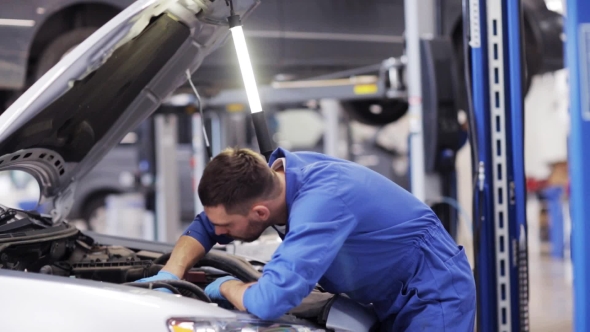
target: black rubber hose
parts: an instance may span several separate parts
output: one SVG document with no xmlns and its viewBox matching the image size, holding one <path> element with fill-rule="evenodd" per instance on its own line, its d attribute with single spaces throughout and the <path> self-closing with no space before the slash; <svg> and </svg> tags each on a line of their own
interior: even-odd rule
<svg viewBox="0 0 590 332">
<path fill-rule="evenodd" d="M 149 268 L 143 267 L 132 268 L 127 271 L 126 278 L 125 282 L 130 282 L 138 280 L 144 278 L 156 275 L 163 267 L 163 265 L 157 264 L 153 264 L 148 267 Z"/>
<path fill-rule="evenodd" d="M 178 289 L 168 283 L 168 281 L 158 281 L 156 282 L 136 282 L 124 283 L 124 285 L 142 288 L 148 289 L 165 288 L 171 291 L 175 294 L 181 295 Z"/>
<path fill-rule="evenodd" d="M 180 290 L 185 290 L 195 295 L 196 299 L 209 303 L 213 302 L 211 300 L 201 288 L 189 282 L 181 280 L 160 280 L 153 282 L 134 282 L 124 283 L 124 285 L 150 289 L 163 288 L 169 289 L 175 294 L 184 295 Z"/>
<path fill-rule="evenodd" d="M 231 274 L 244 282 L 256 282 L 262 274 L 254 268 L 250 263 L 243 259 L 236 256 L 233 256 L 223 252 L 212 250 L 207 253 L 202 259 L 195 264 L 195 267 L 201 267 L 206 266 L 215 268 Z M 162 255 L 153 261 L 154 264 L 165 264 L 171 256 L 170 252 Z"/>
<path fill-rule="evenodd" d="M 165 264 L 169 259 L 171 255 L 171 253 L 165 253 L 160 256 L 153 261 L 153 264 L 156 264 L 165 265 Z"/>
<path fill-rule="evenodd" d="M 261 273 L 254 268 L 250 263 L 243 259 L 236 256 L 231 256 L 223 252 L 209 251 L 204 258 L 199 261 L 195 266 L 206 266 L 215 268 L 224 271 L 233 275 L 244 282 L 257 282 L 261 275 Z"/>
<path fill-rule="evenodd" d="M 166 283 L 178 289 L 183 290 L 183 289 L 188 291 L 194 294 L 196 297 L 198 299 L 205 302 L 209 303 L 213 302 L 211 300 L 201 288 L 189 282 L 180 280 L 166 280 L 164 281 L 160 281 Z"/>
</svg>

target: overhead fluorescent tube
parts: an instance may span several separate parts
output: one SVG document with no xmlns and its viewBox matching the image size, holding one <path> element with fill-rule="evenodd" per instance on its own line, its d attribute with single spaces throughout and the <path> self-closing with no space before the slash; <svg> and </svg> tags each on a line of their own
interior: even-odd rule
<svg viewBox="0 0 590 332">
<path fill-rule="evenodd" d="M 243 80 L 244 83 L 251 112 L 254 113 L 262 112 L 262 108 L 258 91 L 251 63 L 243 30 L 241 25 L 237 25 L 230 28 L 232 35 L 236 51 Z"/>
</svg>

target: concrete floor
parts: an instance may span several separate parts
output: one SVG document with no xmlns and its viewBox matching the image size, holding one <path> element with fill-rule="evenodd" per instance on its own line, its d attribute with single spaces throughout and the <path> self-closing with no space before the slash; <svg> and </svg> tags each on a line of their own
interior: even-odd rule
<svg viewBox="0 0 590 332">
<path fill-rule="evenodd" d="M 573 303 L 571 274 L 566 267 L 568 264 L 562 260 L 553 259 L 546 255 L 531 256 L 529 261 L 530 281 L 530 331 L 551 332 L 557 331 L 562 332 L 573 331 Z"/>
</svg>

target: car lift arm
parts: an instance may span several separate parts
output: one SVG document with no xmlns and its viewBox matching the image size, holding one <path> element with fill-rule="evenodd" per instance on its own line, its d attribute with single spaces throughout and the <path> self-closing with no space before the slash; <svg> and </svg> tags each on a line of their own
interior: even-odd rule
<svg viewBox="0 0 590 332">
<path fill-rule="evenodd" d="M 401 60 L 392 58 L 385 60 L 381 63 L 354 71 L 346 71 L 314 78 L 296 81 L 275 82 L 270 85 L 262 85 L 258 87 L 261 100 L 264 105 L 287 104 L 297 104 L 311 100 L 320 99 L 356 100 L 388 98 L 405 98 L 406 94 L 401 75 L 404 65 Z M 229 104 L 247 104 L 247 97 L 243 88 L 224 90 L 215 95 L 208 98 L 204 101 L 207 107 L 224 107 Z"/>
</svg>

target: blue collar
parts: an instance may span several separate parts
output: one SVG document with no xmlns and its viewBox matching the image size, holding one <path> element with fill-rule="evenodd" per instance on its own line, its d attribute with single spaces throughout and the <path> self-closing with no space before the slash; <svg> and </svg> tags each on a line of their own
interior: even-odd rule
<svg viewBox="0 0 590 332">
<path fill-rule="evenodd" d="M 300 159 L 296 155 L 282 148 L 278 148 L 270 155 L 268 164 L 269 168 L 278 158 L 285 158 L 286 163 L 285 167 L 286 195 L 287 213 L 289 214 L 293 203 L 296 197 L 300 187 L 300 168 L 301 170 Z M 288 233 L 289 227 L 288 220 L 285 229 L 285 234 Z M 284 240 L 284 235 L 280 237 Z M 280 232 L 276 231 L 281 235 Z"/>
</svg>

